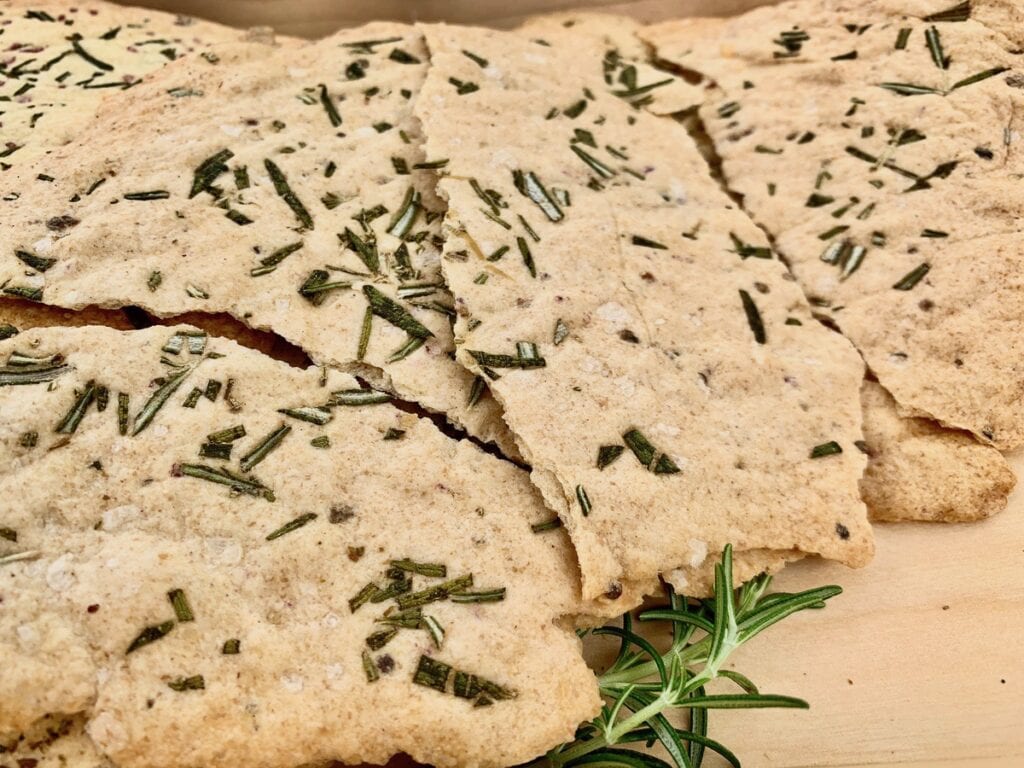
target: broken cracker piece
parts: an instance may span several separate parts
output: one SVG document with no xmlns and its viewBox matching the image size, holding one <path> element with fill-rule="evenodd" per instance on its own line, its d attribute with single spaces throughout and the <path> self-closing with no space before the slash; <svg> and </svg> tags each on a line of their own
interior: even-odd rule
<svg viewBox="0 0 1024 768">
<path fill-rule="evenodd" d="M 461 309 L 456 329 L 459 360 L 489 380 L 548 504 L 562 516 L 578 551 L 587 598 L 616 593 L 623 583 L 653 592 L 658 574 L 698 564 L 730 540 L 739 549 L 802 550 L 861 566 L 872 554 L 870 531 L 856 485 L 865 461 L 852 445 L 859 439 L 859 386 L 863 366 L 848 342 L 815 324 L 801 294 L 753 224 L 720 192 L 683 130 L 605 93 L 591 60 L 513 34 L 439 26 L 424 27 L 433 63 L 417 107 L 427 140 L 427 155 L 448 158 L 439 188 L 448 201 L 444 272 Z M 582 97 L 584 111 L 563 109 Z"/>
<path fill-rule="evenodd" d="M 450 317 L 455 311 L 439 271 L 441 204 L 432 191 L 435 175 L 444 160 L 426 157 L 412 109 L 428 65 L 421 34 L 408 25 L 374 24 L 310 44 L 279 49 L 256 43 L 222 45 L 215 55 L 174 63 L 124 95 L 76 141 L 7 182 L 8 199 L 2 206 L 5 290 L 63 307 L 137 305 L 156 315 L 176 316 L 186 312 L 226 312 L 256 329 L 273 331 L 306 351 L 319 364 L 342 366 L 376 385 L 437 413 L 515 458 L 517 450 L 486 387 L 453 361 Z"/>
<path fill-rule="evenodd" d="M 580 600 L 577 569 L 565 532 L 530 529 L 549 515 L 522 470 L 439 433 L 429 421 L 402 413 L 340 371 L 298 370 L 187 326 L 126 332 L 94 327 L 31 329 L 0 343 L 0 496 L 19 501 L 0 512 L 4 610 L 1 616 L 0 734 L 20 733 L 44 715 L 84 713 L 87 735 L 101 752 L 123 768 L 175 768 L 186 765 L 287 766 L 331 761 L 383 763 L 398 751 L 435 765 L 503 766 L 523 762 L 572 737 L 578 723 L 595 715 L 600 705 L 594 676 L 585 665 L 569 621 L 595 607 Z"/>
</svg>

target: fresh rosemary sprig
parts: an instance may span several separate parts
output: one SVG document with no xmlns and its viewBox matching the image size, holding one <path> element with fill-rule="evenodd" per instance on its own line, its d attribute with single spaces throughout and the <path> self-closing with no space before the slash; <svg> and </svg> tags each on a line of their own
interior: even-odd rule
<svg viewBox="0 0 1024 768">
<path fill-rule="evenodd" d="M 827 586 L 796 593 L 766 594 L 772 578 L 763 574 L 734 590 L 731 546 L 727 546 L 715 571 L 714 599 L 695 601 L 669 591 L 669 605 L 639 612 L 638 621 L 671 621 L 673 642 L 663 654 L 633 631 L 631 615 L 625 614 L 622 627 L 610 626 L 595 630 L 593 634 L 618 636 L 622 642 L 617 658 L 599 678 L 600 690 L 607 702 L 599 716 L 579 729 L 575 741 L 556 747 L 541 762 L 552 768 L 567 768 L 585 765 L 620 766 L 630 768 L 698 768 L 708 749 L 738 768 L 741 763 L 728 748 L 707 736 L 707 710 L 717 708 L 808 708 L 806 701 L 788 696 L 761 694 L 753 683 L 742 674 L 723 668 L 733 652 L 764 630 L 792 614 L 805 609 L 824 607 L 825 601 L 841 593 L 839 586 Z M 660 741 L 672 762 L 641 752 L 615 746 L 634 742 L 650 745 Z M 707 694 L 707 684 L 722 677 L 738 685 L 740 693 Z M 689 727 L 674 726 L 666 715 L 673 710 L 689 710 Z"/>
</svg>

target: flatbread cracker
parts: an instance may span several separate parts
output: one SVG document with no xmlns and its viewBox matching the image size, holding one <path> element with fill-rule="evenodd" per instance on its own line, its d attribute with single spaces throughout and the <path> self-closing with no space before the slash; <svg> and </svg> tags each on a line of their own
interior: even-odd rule
<svg viewBox="0 0 1024 768">
<path fill-rule="evenodd" d="M 900 417 L 890 396 L 878 383 L 865 382 L 863 393 L 865 441 L 870 457 L 860 489 L 874 521 L 919 520 L 937 522 L 958 522 L 982 519 L 1003 510 L 1017 481 L 1004 457 L 993 448 L 980 443 L 969 435 L 942 428 L 930 420 Z"/>
<path fill-rule="evenodd" d="M 523 471 L 472 446 L 446 438 L 426 420 L 398 411 L 339 371 L 296 370 L 227 341 L 181 326 L 128 332 L 99 328 L 32 329 L 0 343 L 0 494 L 19 503 L 5 506 L 0 519 L 0 590 L 5 609 L 0 616 L 0 734 L 18 733 L 44 715 L 84 713 L 87 733 L 100 751 L 123 768 L 238 765 L 283 766 L 331 761 L 383 763 L 398 751 L 429 764 L 501 766 L 521 763 L 572 737 L 578 723 L 597 714 L 601 702 L 568 620 L 591 609 L 579 599 L 579 576 L 565 532 L 530 529 L 550 516 Z M 468 575 L 473 577 L 431 595 L 420 592 Z M 373 634 L 390 628 L 386 618 L 403 627 L 392 637 Z M 478 678 L 431 666 L 431 659 Z M 423 617 L 395 613 L 419 607 Z M 444 630 L 428 631 L 427 615 Z"/>
<path fill-rule="evenodd" d="M 601 62 L 605 86 L 631 103 L 655 114 L 669 115 L 694 107 L 703 100 L 704 88 L 650 65 L 647 47 L 637 35 L 643 26 L 634 18 L 620 15 L 591 12 L 565 12 L 533 17 L 523 23 L 518 31 L 532 40 L 570 47 L 579 56 L 590 56 L 594 62 Z"/>
<path fill-rule="evenodd" d="M 871 534 L 856 487 L 865 459 L 853 446 L 859 438 L 859 386 L 863 366 L 848 342 L 815 324 L 799 290 L 775 258 L 744 258 L 768 250 L 759 230 L 724 197 L 682 129 L 604 93 L 590 60 L 504 32 L 425 26 L 433 64 L 417 107 L 431 156 L 449 158 L 438 189 L 448 198 L 444 271 L 461 312 L 456 326 L 459 361 L 488 377 L 548 504 L 564 519 L 580 558 L 585 597 L 615 596 L 625 583 L 652 591 L 659 573 L 698 565 L 730 540 L 739 549 L 796 549 L 860 565 L 872 554 Z"/>
<path fill-rule="evenodd" d="M 898 8 L 931 14 L 950 8 L 936 3 L 832 3 L 816 0 L 765 8 L 720 24 L 717 36 L 688 30 L 685 20 L 653 27 L 643 33 L 662 57 L 711 76 L 721 90 L 701 113 L 720 154 L 727 183 L 743 196 L 745 208 L 770 231 L 817 308 L 858 346 L 881 384 L 892 393 L 903 415 L 926 415 L 946 425 L 967 430 L 1002 450 L 1024 443 L 1024 399 L 1020 395 L 1021 318 L 1024 308 L 1019 282 L 1024 207 L 1015 191 L 1024 163 L 1018 146 L 1024 75 L 1004 33 L 960 12 L 920 18 L 892 13 Z M 1003 3 L 977 3 L 980 19 L 1008 17 Z"/>
<path fill-rule="evenodd" d="M 91 120 L 105 95 L 133 87 L 145 75 L 182 56 L 193 54 L 214 43 L 242 38 L 245 33 L 232 28 L 183 16 L 101 2 L 66 3 L 49 0 L 6 0 L 0 4 L 0 130 L 0 169 L 23 165 L 72 140 Z"/>
<path fill-rule="evenodd" d="M 4 291 L 20 291 L 59 306 L 136 304 L 157 315 L 178 315 L 185 311 L 226 312 L 258 330 L 271 330 L 304 349 L 319 364 L 343 366 L 449 420 L 515 458 L 517 448 L 485 386 L 452 360 L 451 305 L 439 269 L 441 204 L 433 193 L 434 158 L 425 158 L 412 107 L 428 66 L 421 35 L 408 25 L 374 24 L 312 44 L 279 49 L 257 44 L 224 44 L 213 58 L 197 57 L 171 65 L 124 95 L 75 142 L 6 183 L 7 203 L 2 207 Z"/>
</svg>

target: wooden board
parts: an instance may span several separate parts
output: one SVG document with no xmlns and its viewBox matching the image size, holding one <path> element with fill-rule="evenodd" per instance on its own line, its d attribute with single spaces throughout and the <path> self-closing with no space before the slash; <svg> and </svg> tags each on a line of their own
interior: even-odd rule
<svg viewBox="0 0 1024 768">
<path fill-rule="evenodd" d="M 1024 490 L 1017 489 L 1006 512 L 980 523 L 957 525 L 915 523 L 877 526 L 877 556 L 869 567 L 855 572 L 823 561 L 807 561 L 790 566 L 774 581 L 777 589 L 796 590 L 833 582 L 845 589 L 824 611 L 807 612 L 788 619 L 738 652 L 735 668 L 750 676 L 764 691 L 801 696 L 811 702 L 811 711 L 727 711 L 712 713 L 712 735 L 737 751 L 747 768 L 794 768 L 806 766 L 887 766 L 891 768 L 1024 766 Z M 1017 476 L 1024 476 L 1024 454 L 1010 459 Z"/>
<path fill-rule="evenodd" d="M 877 559 L 859 572 L 819 561 L 806 561 L 789 567 L 775 581 L 777 589 L 794 590 L 829 583 L 839 584 L 846 590 L 822 612 L 809 612 L 786 620 L 738 654 L 735 665 L 768 692 L 796 695 L 811 701 L 812 710 L 713 712 L 711 734 L 735 750 L 748 768 L 866 767 L 883 765 L 892 768 L 1024 766 L 1024 491 L 1016 492 L 1007 511 L 990 520 L 968 525 L 910 524 L 877 526 Z M 507 4 L 473 0 L 418 2 L 296 0 L 145 0 L 140 4 L 202 15 L 236 25 L 272 24 L 282 33 L 316 36 L 381 15 L 398 18 L 513 24 Z M 607 7 L 649 21 L 690 14 L 724 15 L 763 3 L 756 0 L 644 0 Z M 516 15 L 578 4 L 565 0 L 526 0 L 514 6 Z M 1018 476 L 1024 476 L 1024 454 L 1011 459 Z"/>
</svg>

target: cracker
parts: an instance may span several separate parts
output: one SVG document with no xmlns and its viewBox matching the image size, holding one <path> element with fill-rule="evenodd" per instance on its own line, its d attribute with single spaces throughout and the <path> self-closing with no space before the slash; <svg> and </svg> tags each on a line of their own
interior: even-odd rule
<svg viewBox="0 0 1024 768">
<path fill-rule="evenodd" d="M 859 439 L 861 362 L 847 342 L 815 323 L 798 288 L 775 258 L 742 258 L 765 243 L 759 230 L 721 193 L 683 130 L 603 92 L 601 72 L 560 47 L 536 44 L 507 33 L 433 26 L 425 28 L 433 64 L 416 110 L 424 124 L 428 155 L 450 158 L 438 188 L 448 201 L 444 272 L 461 309 L 456 329 L 459 361 L 489 378 L 546 501 L 565 521 L 581 562 L 585 597 L 615 596 L 624 583 L 651 591 L 659 573 L 699 565 L 728 541 L 744 549 L 797 549 L 861 566 L 872 554 L 871 534 L 856 487 L 865 459 L 852 445 Z M 836 441 L 843 452 L 811 459 L 812 448 Z M 601 446 L 619 455 L 602 470 L 597 466 Z M 581 99 L 587 104 L 574 118 L 563 109 Z M 752 325 L 758 317 L 764 326 L 766 344 Z M 744 310 L 744 294 L 758 310 Z M 474 83 L 472 92 L 453 83 Z"/>
<path fill-rule="evenodd" d="M 703 100 L 703 88 L 649 64 L 647 48 L 638 35 L 643 26 L 634 17 L 594 12 L 565 12 L 533 17 L 523 23 L 518 31 L 529 38 L 557 45 L 568 46 L 580 56 L 588 56 L 596 66 L 600 61 L 605 87 L 621 94 L 633 104 L 656 114 L 668 115 L 694 107 Z"/>
<path fill-rule="evenodd" d="M 421 35 L 408 25 L 378 24 L 342 33 L 315 44 L 274 48 L 254 43 L 221 45 L 214 59 L 196 57 L 173 64 L 126 93 L 77 140 L 6 185 L 10 200 L 3 208 L 5 290 L 40 289 L 42 301 L 66 307 L 136 305 L 163 317 L 188 312 L 226 312 L 256 329 L 271 330 L 304 349 L 319 364 L 344 366 L 426 409 L 443 414 L 471 434 L 516 456 L 516 448 L 485 386 L 452 360 L 451 303 L 439 270 L 441 204 L 432 192 L 435 170 L 423 153 L 412 106 L 428 65 Z M 47 271 L 25 278 L 26 257 L 55 260 Z"/>
<path fill-rule="evenodd" d="M 1003 510 L 1017 480 L 1004 457 L 992 447 L 981 444 L 969 435 L 942 428 L 930 420 L 899 417 L 893 399 L 876 382 L 865 382 L 863 393 L 865 441 L 871 458 L 860 486 L 873 520 L 884 521 L 919 520 L 945 522 L 957 522 L 981 519 Z"/>
<path fill-rule="evenodd" d="M 745 208 L 772 233 L 818 310 L 854 342 L 904 415 L 928 416 L 945 425 L 967 430 L 1002 450 L 1024 443 L 1024 403 L 1019 395 L 1019 374 L 1011 363 L 1021 354 L 1020 225 L 1024 211 L 1015 189 L 1024 165 L 1018 146 L 1024 75 L 1005 35 L 1015 31 L 987 26 L 1008 15 L 1005 3 L 977 3 L 980 21 L 929 21 L 892 13 L 898 7 L 915 14 L 943 10 L 937 3 L 832 4 L 818 0 L 762 9 L 721 24 L 717 36 L 704 36 L 679 22 L 656 26 L 644 33 L 662 57 L 708 74 L 721 89 L 701 112 L 722 159 L 727 184 L 743 196 Z M 787 40 L 774 33 L 795 28 L 806 34 Z M 936 46 L 926 46 L 926 35 L 935 35 Z"/>
<path fill-rule="evenodd" d="M 215 43 L 242 38 L 240 30 L 183 16 L 101 2 L 74 3 L 27 0 L 13 0 L 0 6 L 3 51 L 0 55 L 0 97 L 4 98 L 0 116 L 4 147 L 0 147 L 0 162 L 4 167 L 21 166 L 72 140 L 91 121 L 105 94 L 125 90 L 138 83 L 143 76 L 182 56 L 191 55 Z"/>
<path fill-rule="evenodd" d="M 586 613 L 569 541 L 562 531 L 533 532 L 530 526 L 550 516 L 523 471 L 466 443 L 447 439 L 428 422 L 385 404 L 337 405 L 318 412 L 330 421 L 322 425 L 278 411 L 347 401 L 357 382 L 346 373 L 296 370 L 226 340 L 196 335 L 189 326 L 122 332 L 101 328 L 32 329 L 0 344 L 8 376 L 11 353 L 28 353 L 47 362 L 14 366 L 20 372 L 60 367 L 50 383 L 0 387 L 0 494 L 18 503 L 5 506 L 0 520 L 4 610 L 0 620 L 0 651 L 6 667 L 0 682 L 0 733 L 18 732 L 45 714 L 85 713 L 88 734 L 99 750 L 119 766 L 247 765 L 280 766 L 331 761 L 383 763 L 398 751 L 430 764 L 499 766 L 521 763 L 572 737 L 578 723 L 598 713 L 596 681 L 579 654 L 579 640 L 562 619 Z M 365 642 L 394 600 L 349 606 L 366 583 L 389 584 L 384 572 L 395 557 L 447 565 L 446 579 L 472 573 L 475 591 L 505 588 L 504 600 L 464 604 L 452 598 L 422 606 L 446 631 L 439 651 L 423 629 L 403 629 L 383 648 L 369 650 Z M 517 692 L 466 699 L 412 682 L 422 655 Z M 246 429 L 223 460 L 197 454 L 212 433 L 238 424 Z M 191 371 L 147 425 L 138 416 L 157 389 L 184 369 Z M 66 419 L 92 383 L 106 388 L 106 408 L 88 400 L 72 432 Z M 242 461 L 282 425 L 292 429 L 247 472 Z M 236 490 L 196 476 L 196 464 L 229 470 Z M 127 436 L 118 434 L 120 393 L 129 394 Z M 190 394 L 211 380 L 223 383 L 214 400 Z M 444 580 L 412 573 L 413 592 Z M 361 658 L 366 649 L 380 677 L 369 683 Z M 187 612 L 173 606 L 167 593 L 183 589 Z M 239 640 L 239 653 L 223 653 L 225 641 Z"/>
</svg>

